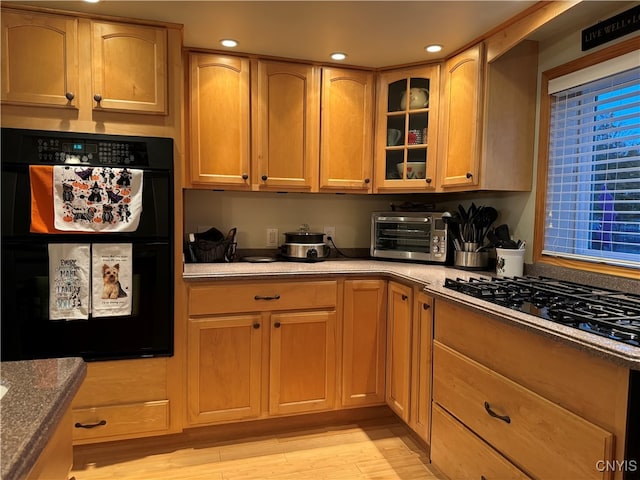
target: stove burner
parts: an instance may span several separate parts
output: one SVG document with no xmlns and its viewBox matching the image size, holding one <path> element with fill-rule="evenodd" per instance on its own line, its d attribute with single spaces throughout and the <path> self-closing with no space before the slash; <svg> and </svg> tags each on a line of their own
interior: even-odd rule
<svg viewBox="0 0 640 480">
<path fill-rule="evenodd" d="M 602 336 L 631 345 L 640 346 L 640 295 L 620 292 L 611 290 L 594 288 L 584 285 L 544 277 L 476 278 L 465 279 L 445 279 L 445 287 L 481 299 L 558 323 Z"/>
</svg>

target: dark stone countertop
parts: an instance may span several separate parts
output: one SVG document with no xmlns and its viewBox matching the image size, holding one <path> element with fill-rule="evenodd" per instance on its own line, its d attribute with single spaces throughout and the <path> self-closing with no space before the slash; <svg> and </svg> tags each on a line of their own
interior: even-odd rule
<svg viewBox="0 0 640 480">
<path fill-rule="evenodd" d="M 39 457 L 72 401 L 86 375 L 86 365 L 82 358 L 60 358 L 54 359 L 30 360 L 0 363 L 0 384 L 8 389 L 0 401 L 0 445 L 1 466 L 0 475 L 3 480 L 19 480 L 25 478 Z"/>
</svg>

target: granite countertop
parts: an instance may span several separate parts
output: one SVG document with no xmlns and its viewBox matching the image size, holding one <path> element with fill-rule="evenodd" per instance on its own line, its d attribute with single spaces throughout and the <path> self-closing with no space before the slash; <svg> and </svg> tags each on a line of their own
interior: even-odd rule
<svg viewBox="0 0 640 480">
<path fill-rule="evenodd" d="M 0 439 L 1 470 L 0 475 L 3 480 L 17 480 L 25 478 L 35 463 L 55 431 L 62 417 L 68 408 L 86 375 L 86 365 L 82 358 L 61 358 L 54 359 L 30 360 L 0 363 L 0 384 L 8 389 L 0 401 L 0 422 L 1 426 Z"/>
<path fill-rule="evenodd" d="M 460 278 L 479 277 L 490 278 L 493 272 L 479 271 L 468 271 L 444 266 L 365 259 L 359 260 L 327 261 L 314 263 L 294 262 L 250 263 L 246 262 L 228 263 L 201 263 L 184 265 L 183 279 L 190 282 L 239 279 L 250 280 L 285 280 L 293 278 L 333 275 L 350 276 L 381 275 L 394 279 L 408 281 L 422 286 L 426 292 L 438 297 L 476 308 L 486 314 L 498 319 L 565 343 L 613 361 L 622 366 L 640 371 L 640 348 L 613 340 L 494 304 L 444 287 L 444 278 Z"/>
</svg>

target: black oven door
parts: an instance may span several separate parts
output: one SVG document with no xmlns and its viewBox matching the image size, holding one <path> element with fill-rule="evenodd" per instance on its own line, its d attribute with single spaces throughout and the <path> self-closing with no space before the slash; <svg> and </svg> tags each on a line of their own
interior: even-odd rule
<svg viewBox="0 0 640 480">
<path fill-rule="evenodd" d="M 4 242 L 2 250 L 2 294 L 1 351 L 2 361 L 73 356 L 80 356 L 89 361 L 156 356 L 167 356 L 173 354 L 173 318 L 172 271 L 166 267 L 167 259 L 172 257 L 169 243 L 158 242 L 134 242 L 132 250 L 133 280 L 131 315 L 96 318 L 90 316 L 88 320 L 49 320 L 49 306 L 48 251 L 46 243 L 16 243 Z M 85 241 L 76 237 L 68 243 Z"/>
</svg>

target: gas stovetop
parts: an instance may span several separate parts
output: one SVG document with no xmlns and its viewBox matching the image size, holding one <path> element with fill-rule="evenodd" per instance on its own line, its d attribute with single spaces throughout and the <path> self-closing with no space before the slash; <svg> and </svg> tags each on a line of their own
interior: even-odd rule
<svg viewBox="0 0 640 480">
<path fill-rule="evenodd" d="M 543 277 L 515 277 L 511 278 L 494 278 L 446 279 L 444 287 L 519 311 L 635 346 L 640 346 L 640 295 L 604 289 Z"/>
</svg>

